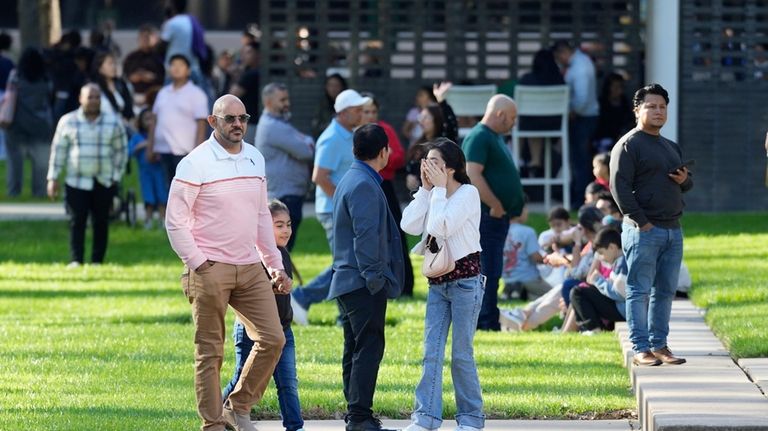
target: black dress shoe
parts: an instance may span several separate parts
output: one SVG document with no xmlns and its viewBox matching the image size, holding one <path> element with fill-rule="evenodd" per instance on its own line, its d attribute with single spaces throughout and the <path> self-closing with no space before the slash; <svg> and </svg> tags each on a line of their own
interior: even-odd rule
<svg viewBox="0 0 768 431">
<path fill-rule="evenodd" d="M 401 431 L 398 429 L 390 429 L 382 428 L 382 424 L 380 420 L 372 417 L 366 420 L 359 422 L 349 421 L 346 426 L 346 431 Z"/>
</svg>

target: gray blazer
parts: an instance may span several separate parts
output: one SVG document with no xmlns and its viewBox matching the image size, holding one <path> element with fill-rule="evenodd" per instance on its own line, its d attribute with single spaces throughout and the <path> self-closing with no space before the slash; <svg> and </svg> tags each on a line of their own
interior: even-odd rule
<svg viewBox="0 0 768 431">
<path fill-rule="evenodd" d="M 372 296 L 384 288 L 388 298 L 397 298 L 401 293 L 404 277 L 403 257 L 398 226 L 389 210 L 385 196 L 381 188 L 381 178 L 368 166 L 357 159 L 340 181 L 335 191 L 333 199 L 333 238 L 332 247 L 334 271 L 330 287 L 329 300 L 362 288 L 367 288 Z"/>
</svg>

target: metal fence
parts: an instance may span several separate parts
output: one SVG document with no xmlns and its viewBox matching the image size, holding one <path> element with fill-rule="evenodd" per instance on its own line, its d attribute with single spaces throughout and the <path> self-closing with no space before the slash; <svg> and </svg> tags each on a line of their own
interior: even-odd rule
<svg viewBox="0 0 768 431">
<path fill-rule="evenodd" d="M 511 93 L 515 80 L 530 69 L 534 53 L 558 39 L 566 39 L 578 44 L 594 58 L 601 76 L 613 71 L 622 72 L 629 79 L 628 90 L 642 81 L 640 0 L 517 1 L 513 0 L 395 0 L 388 1 L 349 0 L 272 0 L 260 2 L 259 23 L 261 32 L 263 82 L 277 80 L 287 83 L 291 89 L 296 125 L 308 131 L 311 116 L 322 95 L 324 76 L 336 71 L 347 77 L 352 88 L 371 91 L 382 101 L 382 117 L 398 129 L 412 103 L 418 86 L 442 80 L 471 84 L 494 83 L 503 91 Z"/>
</svg>

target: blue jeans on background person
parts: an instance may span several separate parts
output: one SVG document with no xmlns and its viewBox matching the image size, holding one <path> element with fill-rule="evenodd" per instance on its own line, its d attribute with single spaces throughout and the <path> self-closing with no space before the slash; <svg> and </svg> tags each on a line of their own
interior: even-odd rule
<svg viewBox="0 0 768 431">
<path fill-rule="evenodd" d="M 503 249 L 509 227 L 509 216 L 499 218 L 491 217 L 488 212 L 483 211 L 481 215 L 480 229 L 481 259 L 481 271 L 487 278 L 482 304 L 476 329 L 483 330 L 500 331 L 498 300 L 498 288 L 503 266 Z"/>
<path fill-rule="evenodd" d="M 481 389 L 473 353 L 473 342 L 476 325 L 484 293 L 483 275 L 477 276 L 429 286 L 425 320 L 423 372 L 415 392 L 415 408 L 411 418 L 418 425 L 428 429 L 439 429 L 442 423 L 442 373 L 448 332 L 451 325 L 453 326 L 452 335 L 451 372 L 457 407 L 456 422 L 461 425 L 482 429 L 484 425 L 483 403 Z"/>
<path fill-rule="evenodd" d="M 574 279 L 569 278 L 564 280 L 561 287 L 561 293 L 567 307 L 570 305 L 570 292 L 580 284 L 584 280 Z"/>
<path fill-rule="evenodd" d="M 333 273 L 331 264 L 305 286 L 296 288 L 292 290 L 291 294 L 294 300 L 306 310 L 313 304 L 321 302 L 327 299 L 329 292 Z M 329 246 L 332 244 L 333 236 L 333 226 L 332 213 L 319 213 L 315 215 L 325 231 Z"/>
<path fill-rule="evenodd" d="M 626 315 L 629 331 L 629 337 L 635 353 L 659 350 L 667 346 L 672 302 L 675 296 L 683 252 L 683 239 L 682 228 L 668 229 L 655 226 L 647 232 L 641 232 L 639 228 L 630 223 L 623 223 L 622 244 L 628 268 L 626 287 Z"/>
<path fill-rule="evenodd" d="M 298 382 L 296 370 L 295 349 L 295 339 L 290 326 L 283 329 L 286 341 L 280 358 L 273 373 L 273 377 L 277 391 L 278 399 L 283 425 L 287 431 L 294 431 L 303 428 L 304 422 L 302 418 L 298 390 Z M 222 393 L 222 400 L 226 401 L 228 396 L 234 389 L 240 377 L 245 363 L 254 343 L 247 335 L 244 325 L 236 319 L 233 334 L 235 349 L 235 371 L 231 380 Z"/>
</svg>

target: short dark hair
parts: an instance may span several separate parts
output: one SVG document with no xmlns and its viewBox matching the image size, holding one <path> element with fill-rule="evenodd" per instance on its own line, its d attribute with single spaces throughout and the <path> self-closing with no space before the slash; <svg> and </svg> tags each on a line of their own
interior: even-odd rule
<svg viewBox="0 0 768 431">
<path fill-rule="evenodd" d="M 602 165 L 608 167 L 610 162 L 610 154 L 607 152 L 603 152 L 605 153 L 600 153 L 594 156 L 593 160 L 597 161 Z"/>
<path fill-rule="evenodd" d="M 361 161 L 366 161 L 375 159 L 384 147 L 388 147 L 388 138 L 383 128 L 376 124 L 367 124 L 360 127 L 354 132 L 353 141 L 353 151 L 355 158 Z"/>
<path fill-rule="evenodd" d="M 0 35 L 0 51 L 5 51 L 9 50 L 12 45 L 13 40 L 11 36 L 7 33 L 4 30 Z"/>
<path fill-rule="evenodd" d="M 579 210 L 578 214 L 579 224 L 582 228 L 591 232 L 595 232 L 599 229 L 595 225 L 602 225 L 602 221 L 603 215 L 601 211 L 592 204 L 587 204 L 582 206 Z"/>
<path fill-rule="evenodd" d="M 260 49 L 260 44 L 258 41 L 254 40 L 254 41 L 249 42 L 244 46 L 246 46 L 258 52 Z"/>
<path fill-rule="evenodd" d="M 593 241 L 593 248 L 594 250 L 607 248 L 610 244 L 616 245 L 620 250 L 622 246 L 621 239 L 621 235 L 618 231 L 613 228 L 609 227 L 604 227 L 598 231 Z"/>
<path fill-rule="evenodd" d="M 183 13 L 186 11 L 187 7 L 187 0 L 171 0 L 170 3 L 173 7 L 177 13 Z"/>
<path fill-rule="evenodd" d="M 610 191 L 603 191 L 598 193 L 596 197 L 596 201 L 599 200 L 604 200 L 608 202 L 612 213 L 615 212 L 619 212 L 619 209 L 617 204 Z"/>
<path fill-rule="evenodd" d="M 376 108 L 379 109 L 380 107 L 379 103 L 375 96 L 372 92 L 366 91 L 360 92 L 361 97 L 369 97 Z"/>
<path fill-rule="evenodd" d="M 670 99 L 667 90 L 660 85 L 656 83 L 652 83 L 641 88 L 636 91 L 633 97 L 633 107 L 636 108 L 642 105 L 647 95 L 650 94 L 662 96 L 664 99 L 666 104 L 669 104 Z"/>
<path fill-rule="evenodd" d="M 552 47 L 552 51 L 555 52 L 559 51 L 563 49 L 566 49 L 570 51 L 574 51 L 574 47 L 569 41 L 565 40 L 558 40 L 556 41 L 555 41 Z"/>
<path fill-rule="evenodd" d="M 559 206 L 551 209 L 548 214 L 548 222 L 555 220 L 559 220 L 570 221 L 570 213 L 563 207 Z"/>
<path fill-rule="evenodd" d="M 603 185 L 596 182 L 592 182 L 587 185 L 587 186 L 585 190 L 585 193 L 592 194 L 597 194 L 599 193 L 607 190 Z"/>
<path fill-rule="evenodd" d="M 153 33 L 157 31 L 157 27 L 153 24 L 149 23 L 143 23 L 139 28 L 139 33 Z"/>
<path fill-rule="evenodd" d="M 447 138 L 441 137 L 427 143 L 426 150 L 427 154 L 432 149 L 439 151 L 446 165 L 446 168 L 454 169 L 454 179 L 462 184 L 471 184 L 471 183 L 466 170 L 466 161 L 465 156 L 459 145 Z"/>
<path fill-rule="evenodd" d="M 283 212 L 290 215 L 290 211 L 286 204 L 281 201 L 277 199 L 272 199 L 268 204 L 268 208 L 273 218 L 275 214 Z"/>
<path fill-rule="evenodd" d="M 190 60 L 185 55 L 181 54 L 173 54 L 169 59 L 168 63 L 169 65 L 174 62 L 172 61 L 179 60 L 180 60 L 184 62 L 189 69 L 191 66 Z"/>
</svg>

